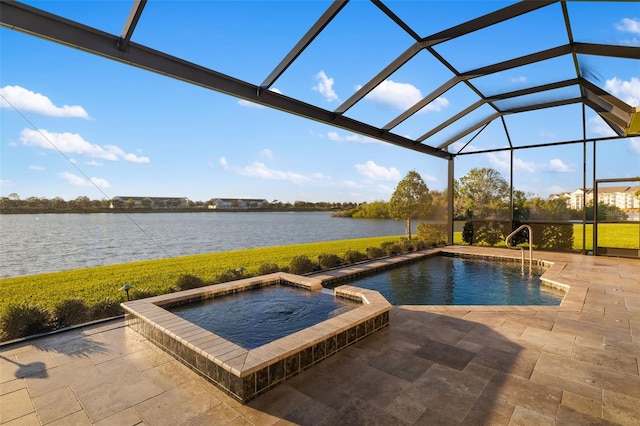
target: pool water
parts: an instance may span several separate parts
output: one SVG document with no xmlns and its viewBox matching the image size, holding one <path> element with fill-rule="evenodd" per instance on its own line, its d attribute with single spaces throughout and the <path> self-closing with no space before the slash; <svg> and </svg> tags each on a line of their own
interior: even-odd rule
<svg viewBox="0 0 640 426">
<path fill-rule="evenodd" d="M 358 303 L 323 292 L 311 291 L 283 285 L 275 285 L 241 292 L 235 294 L 180 306 L 169 309 L 173 313 L 248 350 L 253 349 L 316 324 L 357 307 Z"/>
<path fill-rule="evenodd" d="M 529 275 L 527 264 L 523 275 L 520 263 L 476 260 L 443 256 L 434 256 L 373 275 L 348 282 L 356 286 L 378 291 L 393 305 L 560 305 L 565 292 L 541 284 L 540 276 L 545 269 L 533 266 L 533 275 Z"/>
</svg>

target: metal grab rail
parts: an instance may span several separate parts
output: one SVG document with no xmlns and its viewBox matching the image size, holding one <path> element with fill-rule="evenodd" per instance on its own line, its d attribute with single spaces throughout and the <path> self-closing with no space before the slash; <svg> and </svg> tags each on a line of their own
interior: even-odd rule
<svg viewBox="0 0 640 426">
<path fill-rule="evenodd" d="M 524 271 L 524 248 L 516 246 L 511 246 L 510 241 L 514 236 L 522 230 L 526 228 L 529 232 L 529 271 L 531 274 L 532 268 L 532 261 L 533 231 L 531 225 L 524 224 L 520 226 L 506 237 L 505 241 L 507 248 L 512 249 L 520 249 L 521 251 L 522 267 L 522 271 Z"/>
</svg>

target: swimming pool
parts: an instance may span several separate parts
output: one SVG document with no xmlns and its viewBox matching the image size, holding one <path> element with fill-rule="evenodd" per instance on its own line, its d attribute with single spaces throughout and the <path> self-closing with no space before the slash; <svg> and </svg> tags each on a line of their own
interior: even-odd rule
<svg viewBox="0 0 640 426">
<path fill-rule="evenodd" d="M 368 276 L 348 281 L 352 285 L 377 291 L 393 305 L 537 305 L 556 306 L 560 304 L 565 293 L 560 290 L 541 284 L 540 276 L 545 269 L 541 267 L 534 267 L 533 274 L 529 275 L 527 268 L 523 274 L 519 263 L 512 262 L 490 261 L 444 256 L 432 256 Z"/>
<path fill-rule="evenodd" d="M 273 285 L 220 298 L 209 299 L 168 309 L 174 314 L 246 349 L 253 349 L 294 333 L 351 310 L 361 304 L 323 292 L 314 292 L 284 285 Z"/>
<path fill-rule="evenodd" d="M 279 272 L 271 274 L 131 301 L 123 303 L 126 324 L 240 402 L 245 403 L 330 357 L 347 347 L 388 326 L 391 306 L 378 292 L 346 285 L 338 286 L 328 296 L 319 279 Z M 212 299 L 222 301 L 227 298 L 239 300 L 238 308 L 250 311 L 260 311 L 252 299 L 252 293 L 270 287 L 274 289 L 291 286 L 303 289 L 308 293 L 305 297 L 325 299 L 329 298 L 328 318 L 307 327 L 251 349 L 246 348 L 177 315 L 172 309 Z M 275 308 L 275 316 L 287 316 L 294 308 L 281 305 Z M 233 329 L 235 322 L 233 316 L 224 320 Z M 331 305 L 333 299 L 342 302 L 338 305 Z M 344 303 L 354 308 L 345 310 Z M 263 322 L 259 314 L 255 322 Z M 215 322 L 216 316 L 210 315 Z"/>
</svg>

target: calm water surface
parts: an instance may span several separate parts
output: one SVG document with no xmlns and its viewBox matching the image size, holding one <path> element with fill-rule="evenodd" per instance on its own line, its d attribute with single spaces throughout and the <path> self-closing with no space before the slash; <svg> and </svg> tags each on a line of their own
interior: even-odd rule
<svg viewBox="0 0 640 426">
<path fill-rule="evenodd" d="M 170 309 L 173 313 L 246 349 L 253 349 L 316 324 L 357 307 L 358 304 L 347 299 L 337 298 L 330 294 L 284 286 L 271 286 L 259 289 L 241 292 L 237 294 L 190 304 Z"/>
<path fill-rule="evenodd" d="M 337 218 L 326 212 L 267 212 L 255 213 L 203 212 L 202 213 L 86 214 L 0 215 L 0 277 L 25 275 L 136 261 L 250 248 L 379 236 L 403 235 L 404 231 L 404 221 Z"/>
<path fill-rule="evenodd" d="M 350 282 L 351 285 L 378 291 L 393 305 L 559 305 L 565 293 L 546 286 L 541 286 L 540 276 L 545 269 L 534 267 L 533 274 L 529 275 L 528 267 L 523 275 L 520 264 L 509 262 L 485 261 L 465 259 L 443 256 L 436 256 L 408 264 L 377 274 Z"/>
</svg>

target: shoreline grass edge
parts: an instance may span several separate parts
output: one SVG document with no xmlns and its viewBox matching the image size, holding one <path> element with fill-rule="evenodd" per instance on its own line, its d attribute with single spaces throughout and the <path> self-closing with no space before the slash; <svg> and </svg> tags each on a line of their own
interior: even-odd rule
<svg viewBox="0 0 640 426">
<path fill-rule="evenodd" d="M 23 276 L 0 278 L 0 285 L 2 296 L 0 300 L 0 314 L 11 304 L 26 302 L 38 305 L 46 309 L 51 309 L 62 300 L 76 298 L 91 304 L 109 298 L 122 301 L 126 300 L 126 294 L 118 289 L 128 284 L 138 291 L 162 294 L 168 292 L 180 276 L 186 274 L 196 275 L 204 280 L 211 280 L 225 270 L 243 268 L 246 276 L 255 275 L 262 264 L 275 263 L 281 268 L 286 267 L 294 256 L 301 254 L 315 260 L 319 254 L 332 253 L 342 256 L 349 250 L 363 251 L 368 247 L 378 247 L 385 241 L 397 242 L 400 236 L 386 236 L 278 246 L 256 248 L 201 254 L 100 266 Z"/>
</svg>

